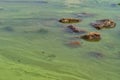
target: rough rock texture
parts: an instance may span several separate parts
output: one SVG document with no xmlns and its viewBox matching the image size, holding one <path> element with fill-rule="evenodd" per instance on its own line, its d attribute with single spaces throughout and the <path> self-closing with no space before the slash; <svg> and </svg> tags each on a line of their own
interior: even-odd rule
<svg viewBox="0 0 120 80">
<path fill-rule="evenodd" d="M 113 20 L 108 19 L 104 19 L 102 20 L 98 20 L 95 22 L 90 24 L 92 25 L 92 26 L 99 30 L 105 28 L 113 28 L 117 25 L 116 24 Z"/>
<path fill-rule="evenodd" d="M 96 32 L 89 32 L 89 33 L 82 36 L 80 37 L 83 39 L 89 41 L 99 41 L 101 38 L 100 33 Z"/>
<path fill-rule="evenodd" d="M 77 23 L 81 21 L 80 19 L 72 18 L 63 18 L 59 20 L 59 22 L 64 23 Z"/>
<path fill-rule="evenodd" d="M 71 25 L 70 25 L 66 27 L 72 31 L 72 32 L 79 33 L 86 33 L 87 31 L 80 29 L 78 27 Z"/>
</svg>

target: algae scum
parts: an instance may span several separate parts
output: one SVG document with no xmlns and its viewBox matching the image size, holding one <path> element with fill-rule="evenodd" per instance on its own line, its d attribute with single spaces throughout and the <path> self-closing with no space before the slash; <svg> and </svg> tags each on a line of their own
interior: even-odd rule
<svg viewBox="0 0 120 80">
<path fill-rule="evenodd" d="M 120 22 L 120 11 L 119 0 L 111 0 L 113 1 L 107 0 L 0 0 L 0 80 L 119 80 L 120 78 L 120 41 L 119 43 L 120 37 L 120 28 L 119 30 Z M 93 26 L 89 25 L 97 20 L 105 20 L 103 19 L 112 20 L 115 22 L 116 26 L 112 26 L 112 28 L 106 28 L 108 29 L 102 28 L 108 26 L 96 26 L 100 28 L 100 31 Z M 95 42 L 82 39 L 81 40 L 81 36 L 86 35 L 88 39 L 89 39 L 88 35 L 95 33 L 95 36 L 91 36 L 95 39 L 97 32 L 97 40 L 101 36 L 100 40 Z M 59 20 L 65 18 L 71 19 L 71 22 L 73 18 L 81 20 L 80 22 L 74 23 L 60 23 Z M 106 22 L 105 25 L 109 25 Z"/>
</svg>

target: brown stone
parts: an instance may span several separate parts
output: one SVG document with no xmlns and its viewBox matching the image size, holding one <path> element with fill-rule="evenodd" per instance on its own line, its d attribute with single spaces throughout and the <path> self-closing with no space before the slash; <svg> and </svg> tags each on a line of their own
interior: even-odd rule
<svg viewBox="0 0 120 80">
<path fill-rule="evenodd" d="M 78 27 L 72 25 L 68 25 L 70 26 L 66 26 L 71 30 L 73 31 L 71 32 L 80 33 L 86 33 L 86 31 L 78 28 Z"/>
<path fill-rule="evenodd" d="M 92 25 L 92 26 L 99 30 L 105 28 L 113 28 L 117 25 L 116 24 L 113 20 L 108 19 L 104 19 L 102 20 L 98 20 L 95 22 L 90 24 Z"/>
<path fill-rule="evenodd" d="M 82 36 L 81 38 L 88 41 L 99 41 L 101 38 L 100 33 L 96 32 L 90 32 L 87 34 Z"/>
<path fill-rule="evenodd" d="M 77 23 L 81 21 L 80 19 L 72 18 L 63 18 L 59 20 L 59 22 L 64 23 Z"/>
<path fill-rule="evenodd" d="M 72 47 L 79 47 L 81 45 L 80 41 L 78 41 L 74 40 L 76 41 L 71 41 L 67 43 L 67 46 Z"/>
</svg>

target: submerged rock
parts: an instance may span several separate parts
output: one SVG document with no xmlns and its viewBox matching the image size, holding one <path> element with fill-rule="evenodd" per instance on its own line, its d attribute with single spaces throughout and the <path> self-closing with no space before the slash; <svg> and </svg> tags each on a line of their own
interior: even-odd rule
<svg viewBox="0 0 120 80">
<path fill-rule="evenodd" d="M 109 6 L 113 7 L 117 7 L 118 4 L 114 4 L 114 3 Z"/>
<path fill-rule="evenodd" d="M 2 28 L 4 30 L 9 32 L 13 32 L 14 31 L 13 27 L 9 26 Z"/>
<path fill-rule="evenodd" d="M 50 54 L 47 56 L 46 57 L 48 61 L 53 61 L 56 57 L 56 55 L 54 54 Z"/>
<path fill-rule="evenodd" d="M 44 34 L 48 33 L 48 30 L 43 28 L 40 29 L 36 31 L 36 32 Z"/>
<path fill-rule="evenodd" d="M 94 52 L 89 52 L 88 55 L 95 58 L 99 58 L 99 59 L 104 57 L 103 53 L 92 51 Z"/>
<path fill-rule="evenodd" d="M 67 26 L 67 28 L 69 28 L 72 32 L 79 33 L 86 33 L 87 31 L 80 29 L 78 27 L 71 25 Z"/>
<path fill-rule="evenodd" d="M 89 32 L 89 33 L 82 36 L 80 37 L 83 39 L 89 41 L 97 41 L 101 40 L 101 38 L 100 33 L 96 32 Z"/>
<path fill-rule="evenodd" d="M 117 4 L 120 5 L 120 3 Z"/>
<path fill-rule="evenodd" d="M 90 24 L 92 25 L 92 26 L 99 30 L 105 28 L 113 28 L 117 25 L 116 24 L 113 20 L 108 19 L 104 19 L 102 20 L 98 20 L 95 22 Z"/>
<path fill-rule="evenodd" d="M 23 32 L 28 33 L 38 33 L 44 35 L 42 34 L 46 34 L 50 32 L 48 30 L 44 28 L 40 28 L 39 30 L 29 30 L 31 31 L 28 30 Z"/>
<path fill-rule="evenodd" d="M 67 41 L 67 46 L 72 47 L 80 47 L 81 46 L 81 42 L 76 40 L 68 42 Z"/>
<path fill-rule="evenodd" d="M 59 22 L 64 23 L 77 23 L 81 21 L 80 19 L 72 18 L 63 18 L 59 20 Z"/>
</svg>

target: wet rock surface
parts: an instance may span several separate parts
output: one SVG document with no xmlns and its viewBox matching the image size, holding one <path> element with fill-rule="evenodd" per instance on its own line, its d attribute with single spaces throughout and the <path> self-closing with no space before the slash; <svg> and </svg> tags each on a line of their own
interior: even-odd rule
<svg viewBox="0 0 120 80">
<path fill-rule="evenodd" d="M 83 39 L 89 41 L 97 41 L 101 40 L 101 36 L 100 33 L 96 32 L 90 32 L 80 37 Z"/>
<path fill-rule="evenodd" d="M 70 41 L 66 43 L 66 45 L 73 48 L 80 47 L 81 46 L 81 42 L 77 40 L 72 40 L 74 41 Z"/>
<path fill-rule="evenodd" d="M 63 18 L 59 20 L 59 22 L 64 23 L 77 23 L 81 21 L 80 19 L 72 18 Z"/>
<path fill-rule="evenodd" d="M 117 25 L 116 24 L 113 20 L 107 19 L 101 19 L 103 20 L 98 20 L 95 22 L 91 23 L 91 25 L 95 28 L 99 30 L 105 28 L 113 28 Z"/>
<path fill-rule="evenodd" d="M 86 33 L 87 31 L 80 29 L 78 27 L 71 25 L 67 26 L 67 27 L 71 32 L 78 33 L 83 34 L 81 33 Z"/>
</svg>

